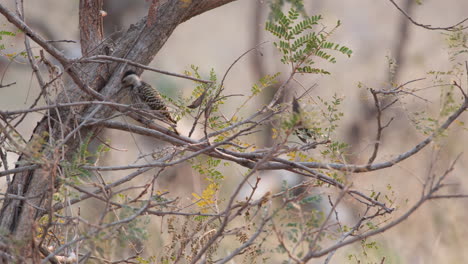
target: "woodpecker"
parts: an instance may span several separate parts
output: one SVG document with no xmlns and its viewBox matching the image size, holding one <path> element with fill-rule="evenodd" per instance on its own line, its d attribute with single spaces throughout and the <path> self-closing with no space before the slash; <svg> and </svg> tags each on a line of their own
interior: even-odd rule
<svg viewBox="0 0 468 264">
<path fill-rule="evenodd" d="M 316 140 L 315 136 L 312 130 L 304 126 L 304 124 L 302 120 L 302 111 L 298 101 L 295 96 L 294 98 L 293 96 L 292 106 L 293 114 L 297 116 L 296 124 L 295 125 L 296 129 L 292 133 L 297 136 L 302 142 L 307 144 L 309 140 L 309 139 L 314 138 L 312 139 Z"/>
<path fill-rule="evenodd" d="M 158 115 L 162 117 L 164 120 L 168 121 L 173 124 L 176 124 L 176 122 L 170 115 L 168 109 L 157 90 L 147 83 L 142 81 L 140 77 L 134 71 L 128 70 L 123 76 L 121 80 L 122 86 L 124 88 L 129 88 L 133 103 L 140 106 L 144 105 L 148 106 L 151 110 L 157 111 Z"/>
</svg>

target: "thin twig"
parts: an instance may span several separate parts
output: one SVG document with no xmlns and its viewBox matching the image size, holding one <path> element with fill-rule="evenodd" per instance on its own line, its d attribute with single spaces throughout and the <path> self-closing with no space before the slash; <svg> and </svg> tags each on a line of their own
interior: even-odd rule
<svg viewBox="0 0 468 264">
<path fill-rule="evenodd" d="M 460 28 L 456 28 L 465 22 L 468 21 L 468 18 L 466 18 L 455 24 L 451 26 L 445 27 L 433 27 L 433 26 L 420 23 L 417 22 L 412 18 L 403 10 L 396 4 L 394 0 L 389 0 L 401 13 L 415 25 L 429 30 L 438 30 L 451 31 L 455 31 L 460 30 Z M 463 27 L 461 28 L 462 30 L 466 28 L 468 27 Z"/>
<path fill-rule="evenodd" d="M 111 56 L 103 55 L 96 55 L 89 57 L 85 58 L 81 58 L 74 61 L 76 63 L 86 63 L 90 62 L 94 63 L 97 62 L 101 62 L 98 60 L 103 60 L 119 62 L 124 63 L 140 68 L 147 70 L 157 72 L 166 75 L 190 80 L 203 83 L 213 83 L 213 81 L 205 80 L 185 75 L 166 71 L 147 66 L 133 61 L 128 59 L 120 58 Z"/>
</svg>

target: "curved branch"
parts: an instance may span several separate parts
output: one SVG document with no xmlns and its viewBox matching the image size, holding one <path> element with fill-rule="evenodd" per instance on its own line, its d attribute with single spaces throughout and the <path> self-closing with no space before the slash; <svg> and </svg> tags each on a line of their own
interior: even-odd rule
<svg viewBox="0 0 468 264">
<path fill-rule="evenodd" d="M 399 11 L 409 20 L 415 25 L 429 30 L 436 30 L 455 31 L 460 29 L 457 27 L 468 21 L 468 18 L 466 18 L 459 22 L 451 26 L 445 27 L 433 27 L 430 25 L 428 25 L 416 22 L 414 19 L 401 8 L 396 4 L 394 0 L 389 0 L 397 9 Z M 467 27 L 463 27 L 464 30 Z"/>
</svg>

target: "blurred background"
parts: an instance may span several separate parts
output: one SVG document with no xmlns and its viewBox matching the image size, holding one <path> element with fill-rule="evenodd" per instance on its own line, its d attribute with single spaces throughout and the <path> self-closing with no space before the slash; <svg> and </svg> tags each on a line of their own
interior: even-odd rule
<svg viewBox="0 0 468 264">
<path fill-rule="evenodd" d="M 422 29 L 408 22 L 389 1 L 362 0 L 358 1 L 345 1 L 305 0 L 305 10 L 310 15 L 321 14 L 325 17 L 322 23 L 331 29 L 339 19 L 342 24 L 330 40 L 349 46 L 353 51 L 352 58 L 336 55 L 338 63 L 322 65 L 331 75 L 310 75 L 298 77 L 303 87 L 297 83 L 290 85 L 284 100 L 288 102 L 309 87 L 314 86 L 308 97 L 320 96 L 329 100 L 334 93 L 345 99 L 340 109 L 345 114 L 335 137 L 350 144 L 350 161 L 361 164 L 366 162 L 371 152 L 376 128 L 372 97 L 366 88 L 382 89 L 389 86 L 389 82 L 403 83 L 420 78 L 427 78 L 408 86 L 412 88 L 425 88 L 414 96 L 406 96 L 384 115 L 384 120 L 394 117 L 393 125 L 384 132 L 380 154 L 376 161 L 383 161 L 410 149 L 426 137 L 415 128 L 413 111 L 437 116 L 441 106 L 439 102 L 444 87 L 431 87 L 434 83 L 434 77 L 426 74 L 430 71 L 450 71 L 458 61 L 451 61 L 446 32 Z M 230 65 L 244 52 L 265 41 L 258 49 L 251 52 L 235 65 L 225 81 L 226 94 L 248 94 L 252 85 L 266 74 L 281 72 L 280 78 L 286 78 L 289 70 L 281 64 L 279 53 L 272 47 L 273 36 L 263 29 L 270 12 L 268 1 L 239 0 L 191 19 L 178 27 L 150 66 L 173 72 L 182 73 L 193 65 L 200 66 L 200 73 L 206 77 L 213 68 L 220 78 Z M 373 238 L 378 242 L 378 249 L 369 252 L 367 256 L 360 255 L 363 248 L 358 244 L 341 249 L 331 263 L 356 263 L 355 259 L 348 260 L 348 254 L 358 254 L 367 263 L 378 263 L 386 255 L 386 263 L 465 263 L 468 258 L 468 224 L 467 200 L 435 200 L 425 205 L 401 225 Z M 393 196 L 398 209 L 396 216 L 408 209 L 420 196 L 423 182 L 429 173 L 443 173 L 458 154 L 466 150 L 467 135 L 465 127 L 454 124 L 448 137 L 442 139 L 417 155 L 387 170 L 350 176 L 355 188 L 365 191 L 376 190 Z M 39 1 L 25 1 L 25 21 L 49 40 L 74 40 L 78 43 L 58 43 L 57 47 L 71 57 L 80 57 L 78 22 L 78 1 L 43 0 Z M 5 46 L 0 57 L 0 75 L 2 84 L 17 83 L 0 91 L 0 108 L 10 110 L 27 108 L 38 94 L 39 88 L 26 59 L 19 56 L 11 61 L 7 55 L 24 51 L 22 34 L 15 37 L 4 37 L 1 41 Z M 420 6 L 413 0 L 397 2 L 418 22 L 435 26 L 453 25 L 468 16 L 468 0 L 424 0 Z M 115 149 L 106 154 L 99 163 L 103 165 L 119 165 L 146 161 L 138 158 L 161 147 L 160 142 L 140 136 L 117 131 L 104 131 L 100 137 L 108 140 Z M 104 19 L 106 37 L 116 36 L 146 15 L 149 3 L 143 0 L 107 0 L 103 9 L 109 14 Z M 201 193 L 207 183 L 188 163 L 165 171 L 159 182 L 161 190 L 166 190 L 189 205 L 193 200 L 192 192 Z M 194 88 L 191 82 L 146 71 L 142 77 L 169 97 L 175 99 L 189 96 Z M 258 197 L 269 190 L 278 191 L 284 179 L 291 185 L 298 184 L 300 177 L 279 171 L 263 173 Z M 449 177 L 450 189 L 454 193 L 468 193 L 467 163 L 468 156 L 465 152 Z M 226 193 L 230 193 L 229 187 L 238 182 L 245 169 L 233 166 L 224 170 Z M 241 116 L 254 112 L 271 97 L 274 87 L 242 110 Z M 160 226 L 155 224 L 145 247 L 148 255 L 157 254 L 161 248 L 152 248 L 151 240 L 159 244 L 158 234 Z M 221 110 L 229 117 L 243 101 L 244 97 L 231 97 Z M 41 115 L 32 115 L 19 129 L 29 135 Z M 341 205 L 340 211 L 351 218 L 356 215 L 354 201 L 347 201 Z M 269 145 L 271 136 L 267 134 L 252 136 L 251 141 L 260 146 Z M 191 125 L 190 120 L 183 119 L 177 129 L 186 135 Z M 4 18 L 0 16 L 0 30 L 15 31 Z M 103 174 L 110 180 L 128 174 L 128 171 Z M 14 1 L 6 0 L 7 6 L 14 11 Z M 39 52 L 38 46 L 33 44 L 35 55 Z M 322 263 L 324 259 L 311 261 L 311 263 Z M 143 181 L 152 174 L 138 178 Z M 460 121 L 468 121 L 465 114 Z M 320 190 L 325 194 L 334 190 Z"/>
</svg>

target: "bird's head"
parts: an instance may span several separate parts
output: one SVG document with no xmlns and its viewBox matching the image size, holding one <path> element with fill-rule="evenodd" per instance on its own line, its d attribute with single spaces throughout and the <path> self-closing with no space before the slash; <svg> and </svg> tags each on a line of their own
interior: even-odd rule
<svg viewBox="0 0 468 264">
<path fill-rule="evenodd" d="M 139 76 L 134 71 L 130 70 L 126 72 L 125 73 L 121 79 L 122 87 L 125 88 L 133 88 L 137 87 L 141 85 L 141 80 Z"/>
</svg>

